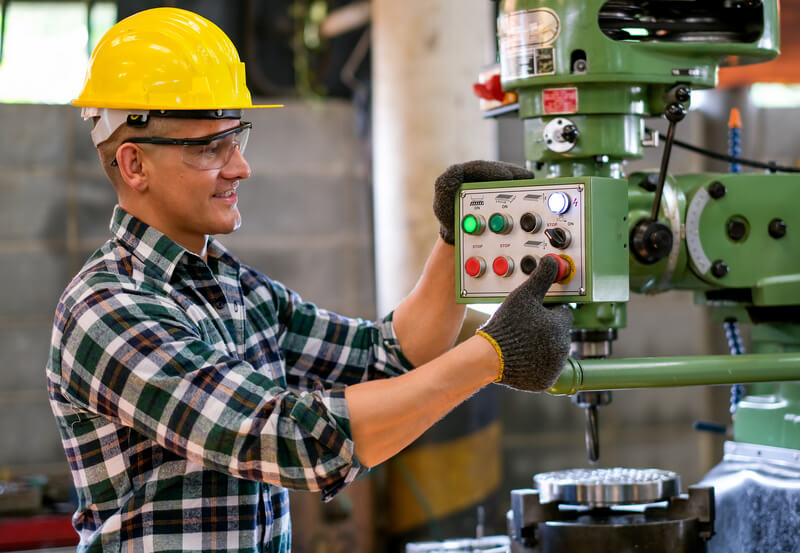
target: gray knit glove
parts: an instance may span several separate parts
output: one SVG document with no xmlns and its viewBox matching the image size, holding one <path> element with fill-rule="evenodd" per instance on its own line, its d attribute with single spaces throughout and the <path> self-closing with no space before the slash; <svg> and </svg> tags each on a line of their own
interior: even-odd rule
<svg viewBox="0 0 800 553">
<path fill-rule="evenodd" d="M 500 356 L 501 370 L 496 382 L 521 390 L 534 391 L 547 390 L 554 384 L 565 364 L 570 349 L 570 329 L 573 321 L 571 312 L 565 304 L 552 308 L 546 308 L 542 302 L 547 290 L 556 278 L 558 267 L 556 261 L 545 255 L 526 282 L 511 292 L 497 311 L 477 332 L 492 343 Z"/>
<path fill-rule="evenodd" d="M 440 223 L 440 234 L 446 243 L 453 245 L 455 240 L 454 230 L 455 222 L 454 208 L 455 204 L 455 196 L 460 186 L 466 182 L 485 182 L 518 179 L 534 179 L 534 174 L 526 169 L 510 163 L 490 161 L 475 160 L 464 163 L 452 165 L 436 179 L 433 206 L 434 212 Z"/>
</svg>

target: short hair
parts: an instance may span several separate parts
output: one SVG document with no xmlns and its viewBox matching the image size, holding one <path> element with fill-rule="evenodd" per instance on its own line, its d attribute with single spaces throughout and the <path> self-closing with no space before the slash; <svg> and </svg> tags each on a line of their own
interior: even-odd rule
<svg viewBox="0 0 800 553">
<path fill-rule="evenodd" d="M 116 152 L 120 145 L 126 140 L 133 137 L 142 137 L 165 136 L 174 126 L 174 120 L 161 117 L 151 117 L 145 127 L 135 127 L 124 124 L 119 127 L 104 141 L 97 145 L 98 155 L 103 169 L 115 188 L 122 184 L 120 172 L 114 161 L 116 157 Z M 93 122 L 95 126 L 99 118 L 94 118 Z"/>
</svg>

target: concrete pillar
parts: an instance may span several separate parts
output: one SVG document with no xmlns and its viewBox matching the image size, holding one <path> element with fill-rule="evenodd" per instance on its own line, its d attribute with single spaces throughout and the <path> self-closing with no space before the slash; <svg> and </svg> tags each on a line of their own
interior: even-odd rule
<svg viewBox="0 0 800 553">
<path fill-rule="evenodd" d="M 472 88 L 481 67 L 494 61 L 494 16 L 491 2 L 479 0 L 458 1 L 448 0 L 373 0 L 372 49 L 373 103 L 374 193 L 377 305 L 379 316 L 395 307 L 414 285 L 438 232 L 438 225 L 432 212 L 433 184 L 436 177 L 450 164 L 473 159 L 496 159 L 496 122 L 482 119 Z"/>
</svg>

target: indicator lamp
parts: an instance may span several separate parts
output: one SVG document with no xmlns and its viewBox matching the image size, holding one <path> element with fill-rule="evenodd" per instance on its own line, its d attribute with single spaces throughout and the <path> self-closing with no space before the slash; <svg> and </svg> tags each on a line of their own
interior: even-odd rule
<svg viewBox="0 0 800 553">
<path fill-rule="evenodd" d="M 557 191 L 550 194 L 547 199 L 548 208 L 555 214 L 563 214 L 570 208 L 570 198 L 565 192 Z"/>
<path fill-rule="evenodd" d="M 486 225 L 483 217 L 479 215 L 469 214 L 462 219 L 461 225 L 464 232 L 471 235 L 480 235 L 484 230 Z"/>
<path fill-rule="evenodd" d="M 510 216 L 499 213 L 494 213 L 489 220 L 489 227 L 492 232 L 499 234 L 508 234 L 512 229 L 513 225 L 513 221 Z"/>
</svg>

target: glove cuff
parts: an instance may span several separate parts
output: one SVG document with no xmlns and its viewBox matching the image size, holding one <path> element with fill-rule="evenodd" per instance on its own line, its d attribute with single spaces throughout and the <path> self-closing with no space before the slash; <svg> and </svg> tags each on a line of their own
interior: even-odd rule
<svg viewBox="0 0 800 553">
<path fill-rule="evenodd" d="M 502 381 L 505 365 L 503 353 L 500 346 L 494 338 L 487 333 L 482 330 L 477 330 L 475 335 L 479 335 L 488 340 L 495 350 L 499 358 L 500 363 L 500 367 L 498 375 L 493 382 L 500 382 Z"/>
</svg>

